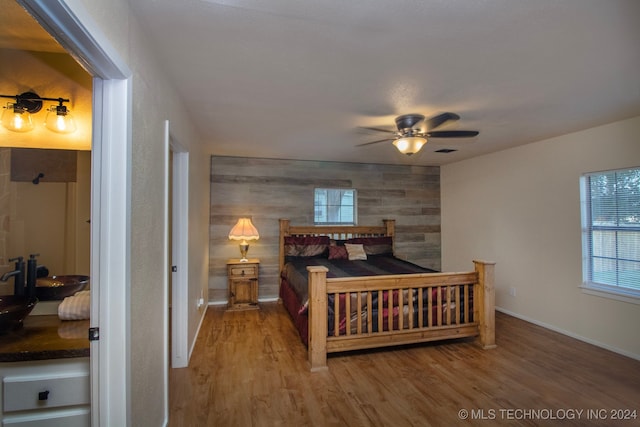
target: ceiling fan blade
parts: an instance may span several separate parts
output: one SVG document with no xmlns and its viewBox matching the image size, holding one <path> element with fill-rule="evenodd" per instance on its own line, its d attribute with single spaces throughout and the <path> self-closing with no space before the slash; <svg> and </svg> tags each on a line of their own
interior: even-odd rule
<svg viewBox="0 0 640 427">
<path fill-rule="evenodd" d="M 431 130 L 436 128 L 448 121 L 455 120 L 459 120 L 460 116 L 454 113 L 448 112 L 440 114 L 429 119 L 425 120 L 426 129 Z"/>
<path fill-rule="evenodd" d="M 440 131 L 426 132 L 426 136 L 430 138 L 458 138 L 473 137 L 478 135 L 480 133 L 477 131 L 455 130 L 449 131 Z"/>
<path fill-rule="evenodd" d="M 395 122 L 399 132 L 405 132 L 412 129 L 419 123 L 425 120 L 425 116 L 418 114 L 405 114 L 395 118 Z"/>
<path fill-rule="evenodd" d="M 359 127 L 357 128 L 370 130 L 377 131 L 391 133 L 396 133 L 395 131 L 391 130 L 378 128 L 370 127 Z"/>
<path fill-rule="evenodd" d="M 387 139 L 383 139 L 365 143 L 356 145 L 358 147 L 370 145 L 388 141 L 391 141 L 395 139 L 393 138 L 385 138 Z"/>
</svg>

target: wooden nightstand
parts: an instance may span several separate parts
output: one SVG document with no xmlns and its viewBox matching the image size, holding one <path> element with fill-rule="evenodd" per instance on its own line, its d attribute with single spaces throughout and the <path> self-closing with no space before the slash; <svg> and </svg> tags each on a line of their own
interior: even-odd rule
<svg viewBox="0 0 640 427">
<path fill-rule="evenodd" d="M 232 259 L 227 262 L 228 284 L 229 298 L 228 309 L 232 310 L 253 309 L 258 309 L 258 285 L 259 269 L 260 259 L 250 259 L 246 262 L 242 262 L 238 259 Z"/>
</svg>

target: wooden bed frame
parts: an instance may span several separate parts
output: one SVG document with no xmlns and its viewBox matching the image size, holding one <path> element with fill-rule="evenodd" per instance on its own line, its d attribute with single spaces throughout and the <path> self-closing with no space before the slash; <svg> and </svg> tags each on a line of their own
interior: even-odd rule
<svg viewBox="0 0 640 427">
<path fill-rule="evenodd" d="M 312 371 L 327 369 L 327 353 L 475 336 L 479 337 L 480 343 L 484 349 L 495 348 L 494 263 L 474 260 L 475 271 L 448 273 L 427 273 L 341 278 L 327 278 L 328 268 L 321 266 L 307 267 L 309 273 L 308 344 L 308 359 Z M 279 265 L 281 273 L 285 263 L 284 236 L 326 236 L 338 240 L 359 237 L 395 236 L 395 220 L 383 220 L 384 226 L 291 226 L 288 219 L 280 219 Z M 378 316 L 377 332 L 363 332 L 375 330 L 372 326 L 371 310 L 367 310 L 368 316 L 361 316 L 361 302 L 372 308 L 371 291 L 397 291 L 399 312 L 408 314 L 411 320 L 416 313 L 419 319 L 417 327 L 410 321 L 405 327 L 402 314 L 397 317 L 395 325 L 392 316 L 388 316 L 387 325 L 383 324 L 383 315 Z M 335 316 L 334 335 L 328 336 L 328 296 L 332 294 L 346 294 L 344 301 L 346 313 L 351 313 L 350 301 L 353 292 L 356 298 L 357 326 L 355 333 L 348 326 L 345 334 L 339 335 L 339 316 Z M 443 314 L 443 307 L 451 307 L 451 301 L 468 301 L 471 288 L 473 295 L 472 319 L 461 315 L 460 310 L 448 310 Z M 417 314 L 412 301 L 403 301 L 402 294 L 417 295 L 418 306 Z M 388 307 L 383 306 L 383 300 L 378 298 L 378 313 L 385 309 L 392 313 L 392 298 L 388 298 Z M 423 292 L 427 292 L 427 319 L 423 318 Z M 334 312 L 339 313 L 339 298 L 334 298 Z M 434 302 L 432 295 L 435 290 L 437 296 Z M 435 309 L 437 316 L 431 316 Z M 366 302 L 360 298 L 368 298 Z"/>
</svg>

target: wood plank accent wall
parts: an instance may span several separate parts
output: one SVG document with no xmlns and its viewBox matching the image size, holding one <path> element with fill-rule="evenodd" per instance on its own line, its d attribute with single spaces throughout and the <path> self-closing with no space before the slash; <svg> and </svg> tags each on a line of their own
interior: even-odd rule
<svg viewBox="0 0 640 427">
<path fill-rule="evenodd" d="M 396 255 L 423 266 L 439 270 L 441 266 L 440 211 L 440 169 L 436 166 L 390 165 L 212 156 L 211 161 L 211 185 L 209 295 L 212 302 L 227 301 L 226 263 L 229 258 L 240 258 L 237 242 L 228 240 L 228 233 L 239 217 L 249 216 L 260 233 L 260 240 L 250 242 L 249 257 L 260 259 L 259 299 L 269 299 L 278 297 L 278 218 L 289 218 L 294 225 L 313 224 L 313 188 L 356 188 L 358 197 L 358 223 L 362 225 L 382 224 L 382 219 L 391 218 L 396 220 Z"/>
</svg>

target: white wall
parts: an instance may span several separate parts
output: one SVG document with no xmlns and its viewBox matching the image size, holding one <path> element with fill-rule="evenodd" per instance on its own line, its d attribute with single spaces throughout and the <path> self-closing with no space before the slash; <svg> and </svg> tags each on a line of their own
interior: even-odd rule
<svg viewBox="0 0 640 427">
<path fill-rule="evenodd" d="M 132 72 L 132 113 L 131 239 L 130 328 L 128 340 L 131 378 L 129 388 L 131 425 L 162 425 L 164 416 L 163 402 L 165 390 L 163 356 L 166 352 L 163 325 L 169 313 L 164 306 L 163 279 L 169 268 L 164 259 L 164 240 L 166 232 L 163 219 L 165 204 L 164 185 L 166 178 L 163 167 L 167 153 L 164 147 L 164 122 L 169 120 L 173 136 L 190 154 L 189 197 L 189 307 L 189 340 L 193 341 L 203 311 L 197 309 L 197 298 L 207 288 L 209 173 L 209 155 L 199 149 L 200 137 L 190 123 L 180 100 L 163 70 L 156 62 L 154 51 L 142 32 L 126 0 L 101 1 L 87 0 L 69 0 L 68 3 L 81 3 Z"/>
<path fill-rule="evenodd" d="M 637 328 L 640 323 L 640 305 L 586 294 L 579 287 L 582 281 L 581 247 L 580 175 L 587 172 L 640 166 L 640 117 L 626 120 L 542 141 L 441 167 L 442 239 L 443 269 L 447 271 L 469 268 L 474 258 L 496 261 L 496 305 L 504 311 L 634 357 L 640 359 L 640 340 Z M 516 296 L 509 296 L 509 287 L 515 288 Z"/>
</svg>

